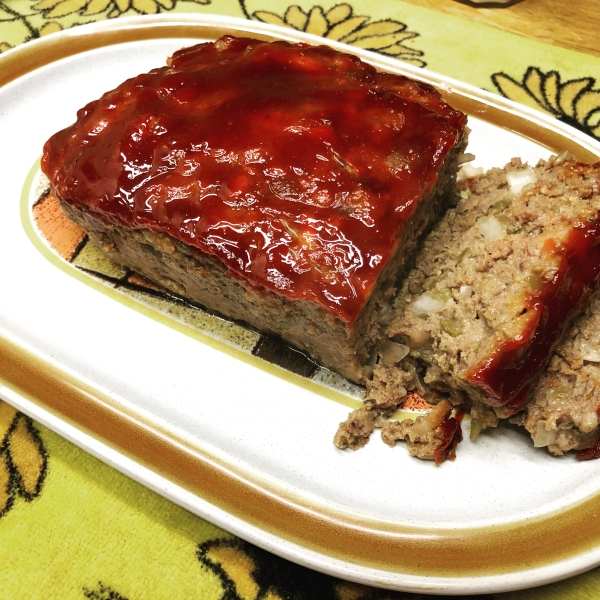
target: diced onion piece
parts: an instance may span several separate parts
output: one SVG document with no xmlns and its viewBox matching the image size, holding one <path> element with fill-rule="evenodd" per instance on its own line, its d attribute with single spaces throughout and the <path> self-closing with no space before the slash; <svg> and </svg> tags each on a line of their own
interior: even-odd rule
<svg viewBox="0 0 600 600">
<path fill-rule="evenodd" d="M 412 431 L 417 435 L 429 435 L 451 414 L 452 406 L 450 402 L 444 399 L 436 405 L 427 413 L 423 416 L 416 419 L 412 426 Z"/>
<path fill-rule="evenodd" d="M 472 294 L 472 287 L 468 285 L 462 285 L 459 289 L 458 294 L 459 300 L 461 300 L 465 301 L 471 298 Z"/>
<path fill-rule="evenodd" d="M 380 322 L 385 323 L 387 323 L 391 317 L 393 313 L 393 309 L 392 305 L 388 303 L 384 305 L 381 309 L 379 313 L 379 318 Z"/>
<path fill-rule="evenodd" d="M 487 216 L 489 217 L 484 217 L 477 221 L 476 225 L 482 235 L 487 239 L 491 241 L 495 241 L 506 237 L 506 233 L 499 220 L 493 216 Z"/>
<path fill-rule="evenodd" d="M 556 431 L 548 431 L 545 426 L 546 422 L 541 420 L 537 425 L 536 432 L 533 436 L 534 447 L 545 447 L 553 443 L 556 439 Z"/>
<path fill-rule="evenodd" d="M 439 426 L 450 413 L 452 409 L 452 405 L 449 401 L 444 399 L 437 404 L 432 409 L 425 417 L 425 421 L 429 427 L 433 429 Z"/>
<path fill-rule="evenodd" d="M 474 167 L 471 163 L 467 163 L 462 165 L 457 175 L 458 180 L 475 178 L 485 173 L 484 167 Z"/>
<path fill-rule="evenodd" d="M 590 344 L 586 342 L 580 342 L 580 348 L 582 355 L 582 359 L 588 361 L 593 362 L 600 363 L 600 351 L 596 348 Z"/>
<path fill-rule="evenodd" d="M 440 324 L 441 330 L 446 333 L 452 337 L 456 337 L 462 333 L 463 329 L 462 325 L 459 320 L 454 319 L 450 319 L 440 318 Z"/>
<path fill-rule="evenodd" d="M 547 397 L 551 403 L 561 403 L 567 400 L 572 397 L 573 391 L 570 387 L 566 386 L 557 386 L 548 390 Z"/>
<path fill-rule="evenodd" d="M 554 163 L 555 167 L 561 164 L 567 160 L 571 157 L 570 153 L 566 150 L 564 150 L 556 156 Z"/>
<path fill-rule="evenodd" d="M 445 307 L 445 303 L 435 298 L 428 294 L 423 294 L 409 306 L 411 311 L 420 316 L 425 316 L 434 313 L 440 312 Z"/>
<path fill-rule="evenodd" d="M 586 433 L 593 431 L 598 425 L 598 417 L 595 411 L 587 412 L 583 417 L 581 424 L 581 430 Z"/>
<path fill-rule="evenodd" d="M 394 342 L 390 339 L 386 339 L 381 346 L 380 351 L 380 356 L 382 364 L 386 366 L 392 366 L 397 363 L 398 363 L 408 355 L 409 351 L 408 346 Z"/>
<path fill-rule="evenodd" d="M 526 185 L 537 183 L 537 177 L 533 169 L 529 168 L 517 171 L 507 172 L 506 176 L 511 194 L 519 194 Z"/>
<path fill-rule="evenodd" d="M 476 158 L 474 154 L 470 153 L 463 153 L 458 156 L 458 164 L 461 165 L 472 162 L 475 158 Z"/>
<path fill-rule="evenodd" d="M 476 440 L 482 430 L 482 426 L 481 422 L 474 418 L 471 418 L 470 436 L 470 440 L 472 441 Z"/>
</svg>

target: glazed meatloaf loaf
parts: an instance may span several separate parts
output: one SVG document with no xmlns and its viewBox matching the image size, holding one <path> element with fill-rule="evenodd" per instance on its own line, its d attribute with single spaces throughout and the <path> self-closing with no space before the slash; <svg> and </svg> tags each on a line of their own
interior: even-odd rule
<svg viewBox="0 0 600 600">
<path fill-rule="evenodd" d="M 108 256 L 176 294 L 264 331 L 276 334 L 349 379 L 360 382 L 380 332 L 380 314 L 390 304 L 396 281 L 416 247 L 417 239 L 455 196 L 455 177 L 466 140 L 466 117 L 446 104 L 435 89 L 400 76 L 381 74 L 355 57 L 321 47 L 226 37 L 175 52 L 166 66 L 131 79 L 78 112 L 76 123 L 55 135 L 45 144 L 42 167 L 63 210 Z"/>
<path fill-rule="evenodd" d="M 540 384 L 536 381 L 576 315 L 583 310 L 598 285 L 600 270 L 600 164 L 590 165 L 554 157 L 532 169 L 516 158 L 504 169 L 494 169 L 470 183 L 457 207 L 449 211 L 426 239 L 396 301 L 395 308 L 372 380 L 367 384 L 366 406 L 342 424 L 335 440 L 339 447 L 363 445 L 376 424 L 384 427 L 383 436 L 393 443 L 394 427 L 383 420 L 414 390 L 434 404 L 442 399 L 470 409 L 475 429 L 497 425 L 499 418 L 509 418 L 527 405 L 526 418 L 518 417 L 529 430 L 541 436 L 541 426 L 548 432 L 547 442 L 563 421 L 566 428 L 578 427 L 582 433 L 594 431 L 598 424 L 590 416 L 596 405 L 592 398 L 578 410 L 556 401 L 552 409 L 550 398 L 564 398 L 567 386 L 578 383 L 580 391 L 571 395 L 573 402 L 580 402 L 594 368 L 576 374 L 572 371 L 580 357 L 575 357 L 574 347 L 582 348 L 581 336 L 590 337 L 593 328 L 591 315 L 577 322 L 578 341 L 567 342 L 557 350 Z M 577 435 L 578 441 L 563 442 L 576 448 L 596 441 L 593 436 Z M 438 444 L 450 443 L 437 432 Z M 411 441 L 406 430 L 397 437 Z M 571 367 L 569 384 L 564 376 Z M 444 419 L 451 418 L 448 404 Z"/>
</svg>

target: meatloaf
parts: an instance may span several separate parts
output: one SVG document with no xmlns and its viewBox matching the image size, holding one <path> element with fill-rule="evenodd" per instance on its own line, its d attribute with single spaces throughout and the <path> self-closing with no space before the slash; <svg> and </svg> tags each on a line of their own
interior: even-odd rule
<svg viewBox="0 0 600 600">
<path fill-rule="evenodd" d="M 456 200 L 455 177 L 466 141 L 466 117 L 446 104 L 434 88 L 399 76 L 379 73 L 355 57 L 321 47 L 229 37 L 180 50 L 163 67 L 133 78 L 80 110 L 75 124 L 52 136 L 44 148 L 42 167 L 63 210 L 108 256 L 176 294 L 264 331 L 279 335 L 326 366 L 356 382 L 363 381 L 380 334 L 381 312 L 388 310 L 399 274 L 405 269 L 421 235 L 448 204 Z"/>
<path fill-rule="evenodd" d="M 341 425 L 335 440 L 339 447 L 364 445 L 369 433 L 414 390 L 434 404 L 444 399 L 470 408 L 475 428 L 495 426 L 500 418 L 508 418 L 526 408 L 516 419 L 553 450 L 586 447 L 598 439 L 596 405 L 591 396 L 583 403 L 584 391 L 590 396 L 595 364 L 581 371 L 582 352 L 592 353 L 596 299 L 570 332 L 567 340 L 553 352 L 579 312 L 583 311 L 597 287 L 600 270 L 600 164 L 588 165 L 568 159 L 553 157 L 532 169 L 516 158 L 504 169 L 495 169 L 465 185 L 464 196 L 456 208 L 450 210 L 426 239 L 398 296 L 372 380 L 367 384 L 366 408 Z M 363 428 L 360 438 L 351 439 L 344 433 L 355 427 Z M 364 416 L 374 409 L 378 420 Z M 537 380 L 550 360 L 541 382 Z"/>
<path fill-rule="evenodd" d="M 599 426 L 600 410 L 600 297 L 596 295 L 583 314 L 578 318 L 562 343 L 558 346 L 540 380 L 533 390 L 524 411 L 511 420 L 525 427 L 530 434 L 536 447 L 546 447 L 553 455 L 560 455 L 571 450 L 579 450 L 578 459 L 600 458 L 600 430 Z"/>
</svg>

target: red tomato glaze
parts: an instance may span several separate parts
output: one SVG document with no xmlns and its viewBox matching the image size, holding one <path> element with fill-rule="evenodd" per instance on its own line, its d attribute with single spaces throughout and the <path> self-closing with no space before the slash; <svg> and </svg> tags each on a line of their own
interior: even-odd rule
<svg viewBox="0 0 600 600">
<path fill-rule="evenodd" d="M 535 317 L 529 321 L 529 326 L 517 337 L 503 341 L 488 359 L 468 372 L 467 379 L 484 390 L 492 406 L 505 406 L 512 415 L 521 410 L 527 401 L 529 388 L 549 359 L 557 341 L 561 339 L 578 311 L 598 288 L 600 272 L 600 214 L 595 219 L 575 224 L 563 244 L 548 238 L 542 250 L 559 257 L 559 268 L 551 281 L 546 282 L 537 293 L 531 294 L 526 305 L 527 311 L 534 312 Z"/>
<path fill-rule="evenodd" d="M 462 407 L 458 407 L 455 417 L 451 417 L 450 412 L 438 426 L 437 430 L 441 436 L 442 440 L 439 446 L 434 452 L 434 459 L 437 466 L 446 460 L 455 460 L 456 456 L 456 448 L 463 438 L 462 434 L 461 423 L 464 417 L 465 413 Z"/>
<path fill-rule="evenodd" d="M 221 260 L 233 276 L 290 298 L 314 301 L 350 324 L 361 311 L 381 271 L 401 241 L 403 226 L 419 201 L 435 185 L 440 164 L 461 137 L 467 118 L 444 103 L 434 88 L 397 76 L 380 74 L 356 58 L 326 48 L 225 37 L 214 43 L 202 44 L 176 52 L 166 66 L 131 79 L 78 112 L 77 123 L 54 135 L 45 145 L 42 166 L 58 198 L 120 225 L 164 232 Z"/>
</svg>

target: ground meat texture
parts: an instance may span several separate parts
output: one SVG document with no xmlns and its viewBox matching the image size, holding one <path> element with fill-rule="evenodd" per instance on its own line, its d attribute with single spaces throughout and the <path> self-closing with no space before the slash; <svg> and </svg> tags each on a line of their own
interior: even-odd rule
<svg viewBox="0 0 600 600">
<path fill-rule="evenodd" d="M 389 309 L 399 275 L 405 270 L 421 236 L 449 203 L 456 201 L 455 176 L 466 141 L 466 116 L 447 105 L 433 87 L 399 76 L 382 74 L 355 57 L 326 48 L 283 42 L 270 43 L 227 36 L 217 41 L 180 50 L 162 67 L 128 81 L 79 111 L 77 123 L 54 135 L 45 145 L 42 167 L 63 210 L 109 257 L 185 298 L 279 336 L 354 382 L 364 381 L 381 330 L 382 314 Z"/>
<path fill-rule="evenodd" d="M 535 167 L 537 181 L 524 190 L 524 194 L 536 194 L 528 203 L 522 196 L 509 196 L 505 170 L 496 169 L 474 180 L 466 181 L 464 198 L 455 210 L 451 210 L 426 239 L 415 266 L 404 283 L 387 333 L 395 342 L 409 347 L 410 353 L 395 364 L 383 365 L 381 357 L 368 384 L 365 402 L 367 407 L 403 405 L 409 386 L 433 404 L 444 397 L 456 406 L 465 401 L 471 414 L 471 435 L 473 439 L 483 429 L 496 426 L 512 412 L 489 403 L 459 377 L 468 370 L 468 356 L 477 357 L 477 352 L 507 320 L 507 310 L 523 282 L 528 286 L 539 287 L 550 267 L 539 260 L 543 253 L 519 237 L 520 229 L 534 240 L 553 227 L 568 227 L 589 209 L 597 211 L 599 192 L 598 167 L 552 159 Z M 595 296 L 556 346 L 538 381 L 531 385 L 524 410 L 509 420 L 528 429 L 536 447 L 547 447 L 552 454 L 559 455 L 570 450 L 580 450 L 579 459 L 600 457 L 600 297 Z M 478 236 L 477 225 L 480 219 L 494 217 L 507 232 L 495 241 Z M 409 426 L 392 422 L 384 427 L 385 436 L 402 436 Z M 429 310 L 418 314 L 410 308 L 425 296 L 429 296 Z M 522 171 L 527 168 L 515 159 L 506 169 Z"/>
<path fill-rule="evenodd" d="M 350 413 L 346 421 L 340 423 L 338 430 L 334 438 L 334 443 L 338 448 L 343 449 L 349 448 L 355 450 L 364 446 L 368 441 L 377 424 L 379 417 L 378 411 L 368 409 L 363 407 Z"/>
<path fill-rule="evenodd" d="M 559 455 L 571 450 L 581 450 L 592 448 L 600 438 L 599 420 L 600 410 L 600 297 L 596 296 L 575 323 L 564 340 L 555 351 L 547 368 L 532 392 L 523 414 L 519 415 L 518 422 L 529 431 L 536 447 L 547 447 L 552 454 Z"/>
<path fill-rule="evenodd" d="M 386 366 L 381 363 L 375 364 L 373 376 L 367 383 L 366 390 L 365 403 L 370 407 L 374 407 L 385 410 L 392 410 L 398 407 L 405 399 L 408 392 L 414 390 L 417 385 L 418 380 L 413 361 L 410 360 L 404 361 L 403 368 L 397 365 Z"/>
<path fill-rule="evenodd" d="M 542 162 L 532 170 L 516 158 L 504 169 L 494 169 L 471 183 L 457 207 L 449 211 L 427 238 L 397 299 L 395 312 L 387 332 L 388 338 L 408 344 L 412 358 L 422 365 L 424 382 L 431 389 L 454 395 L 461 394 L 483 412 L 490 406 L 500 419 L 522 410 L 530 387 L 547 363 L 554 347 L 597 285 L 600 271 L 600 165 L 585 165 L 571 160 Z M 509 185 L 509 180 L 526 172 L 531 182 L 516 194 Z M 486 413 L 485 418 L 491 423 L 495 420 Z"/>
</svg>

